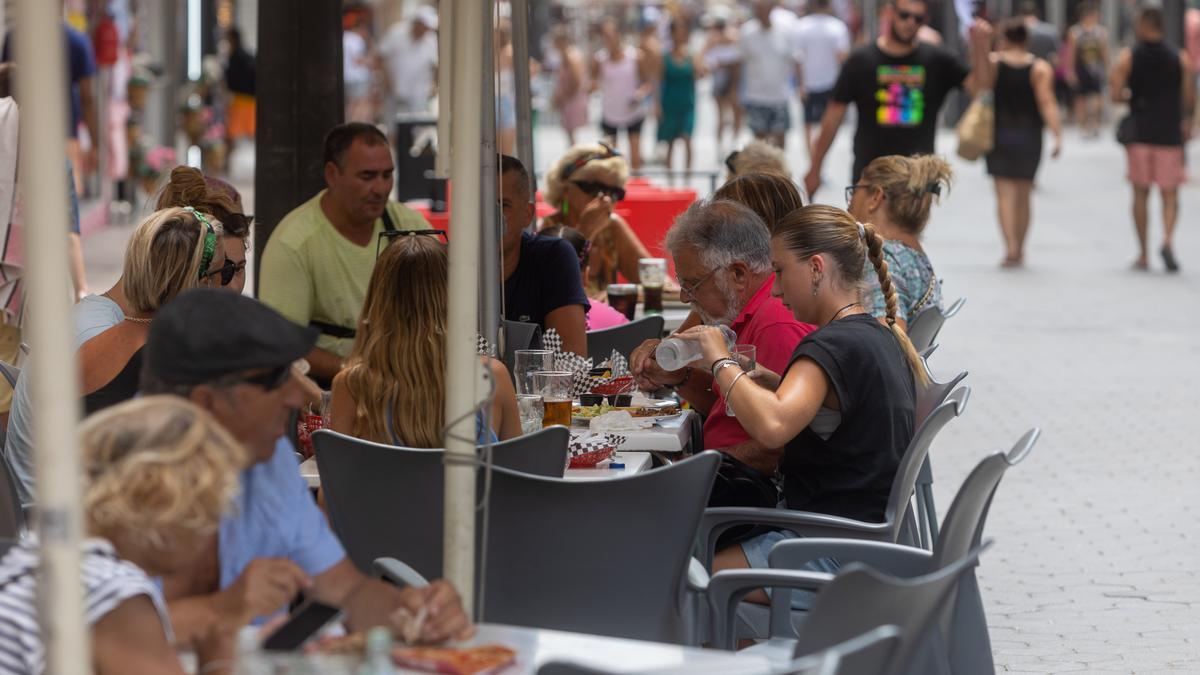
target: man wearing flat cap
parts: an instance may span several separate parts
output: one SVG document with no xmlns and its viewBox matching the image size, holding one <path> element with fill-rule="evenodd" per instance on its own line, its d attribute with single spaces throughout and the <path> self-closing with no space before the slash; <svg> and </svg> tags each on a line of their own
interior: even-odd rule
<svg viewBox="0 0 1200 675">
<path fill-rule="evenodd" d="M 165 578 L 163 586 L 178 644 L 194 646 L 203 663 L 230 657 L 236 633 L 244 625 L 281 613 L 298 592 L 345 609 L 351 630 L 377 625 L 393 625 L 396 610 L 427 607 L 429 616 L 420 638 L 428 643 L 469 636 L 472 630 L 456 591 L 443 580 L 424 588 L 398 588 L 363 575 L 350 560 L 300 477 L 294 451 L 284 435 L 290 411 L 300 406 L 304 397 L 291 363 L 307 354 L 316 342 L 317 330 L 299 326 L 254 299 L 216 289 L 198 289 L 182 294 L 157 312 L 145 347 L 141 389 L 144 394 L 175 393 L 211 412 L 248 450 L 250 464 L 241 477 L 241 491 L 234 509 L 221 523 L 212 545 L 186 576 Z"/>
</svg>

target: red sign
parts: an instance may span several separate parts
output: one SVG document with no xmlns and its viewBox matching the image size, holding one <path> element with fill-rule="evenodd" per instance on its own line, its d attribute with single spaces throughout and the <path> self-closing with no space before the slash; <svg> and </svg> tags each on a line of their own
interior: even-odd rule
<svg viewBox="0 0 1200 675">
<path fill-rule="evenodd" d="M 117 62 L 120 39 L 116 24 L 110 17 L 105 17 L 96 28 L 93 40 L 94 44 L 96 60 L 99 66 L 112 66 Z"/>
</svg>

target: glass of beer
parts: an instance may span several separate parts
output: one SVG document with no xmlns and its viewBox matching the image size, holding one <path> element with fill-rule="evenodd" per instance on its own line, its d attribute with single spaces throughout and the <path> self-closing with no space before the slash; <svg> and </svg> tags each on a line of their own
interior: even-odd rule
<svg viewBox="0 0 1200 675">
<path fill-rule="evenodd" d="M 662 294 L 667 272 L 666 260 L 662 258 L 640 258 L 638 262 L 639 266 L 639 273 L 644 299 L 644 314 L 661 314 L 663 310 L 663 301 Z"/>
<path fill-rule="evenodd" d="M 608 304 L 618 311 L 624 314 L 628 320 L 632 321 L 635 317 L 637 302 L 637 295 L 638 287 L 634 284 L 610 284 L 607 288 L 607 296 Z"/>
<path fill-rule="evenodd" d="M 540 394 L 543 406 L 543 415 L 542 424 L 543 428 L 555 425 L 570 426 L 572 417 L 572 407 L 573 403 L 571 393 L 573 374 L 565 371 L 540 371 L 533 374 L 533 379 L 535 391 Z"/>
</svg>

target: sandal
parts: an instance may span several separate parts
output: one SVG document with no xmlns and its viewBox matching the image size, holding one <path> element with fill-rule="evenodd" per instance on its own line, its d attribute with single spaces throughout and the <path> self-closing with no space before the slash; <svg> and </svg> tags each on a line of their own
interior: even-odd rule
<svg viewBox="0 0 1200 675">
<path fill-rule="evenodd" d="M 1168 272 L 1178 272 L 1180 268 L 1171 248 L 1167 246 L 1163 246 L 1160 251 L 1165 266 Z"/>
</svg>

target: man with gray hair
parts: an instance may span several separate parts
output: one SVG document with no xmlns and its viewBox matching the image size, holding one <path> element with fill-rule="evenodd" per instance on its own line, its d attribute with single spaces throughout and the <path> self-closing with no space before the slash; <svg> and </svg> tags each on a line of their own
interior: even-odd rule
<svg viewBox="0 0 1200 675">
<path fill-rule="evenodd" d="M 665 245 L 673 257 L 683 300 L 689 303 L 706 324 L 728 325 L 737 335 L 737 343 L 755 346 L 757 363 L 776 373 L 783 373 L 799 341 L 814 328 L 799 322 L 772 292 L 775 277 L 772 270 L 769 232 L 763 220 L 751 209 L 732 200 L 698 201 L 679 217 L 667 233 Z M 705 417 L 704 448 L 721 450 L 761 472 L 773 475 L 781 453 L 776 449 L 765 448 L 749 437 L 735 417 L 727 414 L 724 396 L 714 384 L 711 373 L 703 368 L 688 367 L 668 373 L 656 361 L 653 353 L 660 340 L 647 340 L 631 354 L 630 365 L 640 387 L 648 391 L 671 387 Z"/>
</svg>

